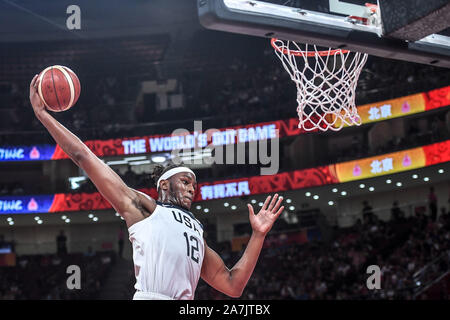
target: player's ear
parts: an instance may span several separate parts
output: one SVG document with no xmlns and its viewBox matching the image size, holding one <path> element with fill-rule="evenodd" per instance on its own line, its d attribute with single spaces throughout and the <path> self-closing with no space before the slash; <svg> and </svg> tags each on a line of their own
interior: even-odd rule
<svg viewBox="0 0 450 320">
<path fill-rule="evenodd" d="M 169 190 L 169 184 L 170 184 L 169 180 L 162 180 L 160 183 L 160 188 L 161 190 L 165 190 L 165 191 Z"/>
</svg>

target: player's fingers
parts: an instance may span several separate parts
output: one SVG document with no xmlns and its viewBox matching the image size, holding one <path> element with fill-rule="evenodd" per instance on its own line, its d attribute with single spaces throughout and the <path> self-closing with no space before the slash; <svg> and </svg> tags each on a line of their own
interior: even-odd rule
<svg viewBox="0 0 450 320">
<path fill-rule="evenodd" d="M 36 90 L 37 88 L 37 86 L 39 82 L 39 75 L 35 75 L 34 84 L 33 85 Z"/>
<path fill-rule="evenodd" d="M 247 204 L 247 205 L 249 209 L 249 213 L 250 215 L 254 215 L 254 213 L 253 206 L 249 204 Z"/>
<path fill-rule="evenodd" d="M 268 196 L 265 201 L 261 209 L 262 210 L 266 210 L 268 204 L 271 198 L 271 196 Z"/>
<path fill-rule="evenodd" d="M 274 212 L 278 212 L 277 211 L 281 204 L 283 200 L 283 199 L 282 195 L 281 198 L 280 196 L 275 206 L 272 211 Z"/>
<path fill-rule="evenodd" d="M 30 84 L 30 90 L 32 90 L 35 86 L 37 78 L 38 75 L 35 75 L 32 80 Z"/>
<path fill-rule="evenodd" d="M 274 208 L 276 201 L 278 197 L 278 194 L 275 194 L 275 195 L 270 203 L 269 207 L 268 208 L 269 211 L 272 211 L 273 207 Z"/>
<path fill-rule="evenodd" d="M 284 211 L 284 206 L 283 206 L 275 213 L 273 217 L 275 218 L 273 219 L 277 219 L 280 214 Z"/>
</svg>

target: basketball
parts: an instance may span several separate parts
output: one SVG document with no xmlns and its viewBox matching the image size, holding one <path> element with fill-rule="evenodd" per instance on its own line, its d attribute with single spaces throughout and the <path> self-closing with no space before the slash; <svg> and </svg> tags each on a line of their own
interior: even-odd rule
<svg viewBox="0 0 450 320">
<path fill-rule="evenodd" d="M 80 95 L 81 87 L 80 82 L 76 74 L 70 69 L 64 66 L 55 65 L 46 68 L 39 74 L 38 81 L 38 93 L 45 105 L 47 109 L 56 112 L 66 111 L 76 103 Z"/>
</svg>

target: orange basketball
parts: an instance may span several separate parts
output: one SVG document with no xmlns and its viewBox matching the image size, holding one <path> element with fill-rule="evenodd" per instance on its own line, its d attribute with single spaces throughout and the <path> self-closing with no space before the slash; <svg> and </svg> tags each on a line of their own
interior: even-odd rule
<svg viewBox="0 0 450 320">
<path fill-rule="evenodd" d="M 46 68 L 39 74 L 38 81 L 38 93 L 45 105 L 47 109 L 55 112 L 59 112 L 67 110 L 73 106 L 77 101 L 80 95 L 81 87 L 80 82 L 76 74 L 70 69 L 64 66 L 55 65 Z"/>
</svg>

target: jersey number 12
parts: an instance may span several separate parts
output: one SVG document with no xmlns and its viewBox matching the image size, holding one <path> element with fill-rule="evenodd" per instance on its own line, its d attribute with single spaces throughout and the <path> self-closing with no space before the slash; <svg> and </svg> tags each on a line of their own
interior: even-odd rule
<svg viewBox="0 0 450 320">
<path fill-rule="evenodd" d="M 188 235 L 187 232 L 184 232 L 184 236 L 186 241 L 187 249 L 187 255 L 189 258 L 189 255 L 194 262 L 199 263 L 199 258 L 198 254 L 197 256 L 194 255 L 195 251 L 199 252 L 198 241 L 198 239 L 191 235 L 188 239 Z M 195 241 L 195 246 L 194 244 L 190 245 L 190 242 L 194 243 Z"/>
</svg>

